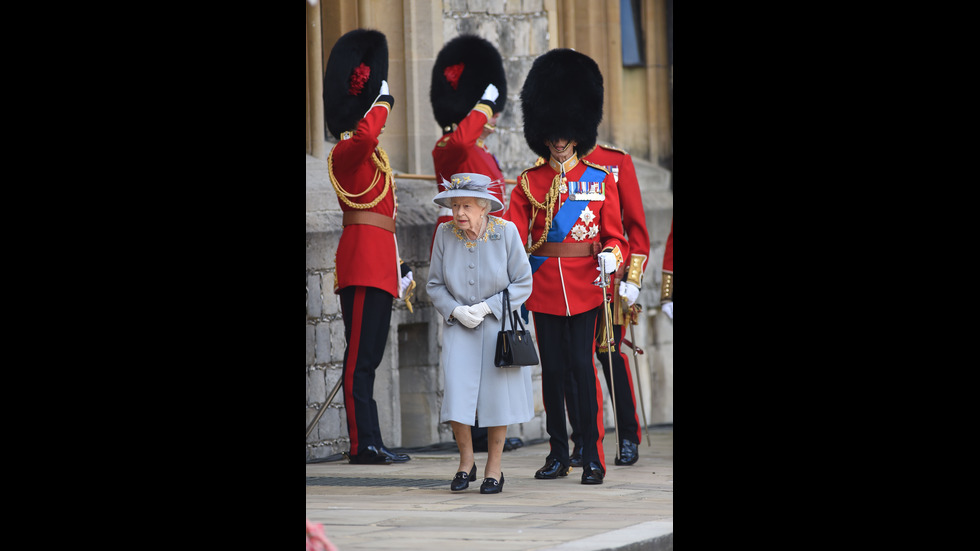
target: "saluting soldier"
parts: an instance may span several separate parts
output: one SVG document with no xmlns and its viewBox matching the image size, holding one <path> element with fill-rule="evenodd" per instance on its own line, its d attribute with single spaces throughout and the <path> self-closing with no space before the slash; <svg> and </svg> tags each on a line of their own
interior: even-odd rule
<svg viewBox="0 0 980 551">
<path fill-rule="evenodd" d="M 337 248 L 334 291 L 340 298 L 347 345 L 344 356 L 343 391 L 350 442 L 349 463 L 386 464 L 411 460 L 407 454 L 393 452 L 384 445 L 373 395 L 376 370 L 382 359 L 388 336 L 393 298 L 402 296 L 412 281 L 411 272 L 403 274 L 395 234 L 397 211 L 395 182 L 387 155 L 378 140 L 394 102 L 387 85 L 388 52 L 385 34 L 374 30 L 356 29 L 343 35 L 332 48 L 324 75 L 323 93 L 326 127 L 338 141 L 327 156 L 328 172 L 343 213 L 343 231 Z"/>
<path fill-rule="evenodd" d="M 602 115 L 603 83 L 597 64 L 589 57 L 570 49 L 553 49 L 534 60 L 521 92 L 524 135 L 529 147 L 547 162 L 523 171 L 512 193 L 506 218 L 514 222 L 527 249 L 533 272 L 532 292 L 524 306 L 532 312 L 542 365 L 542 388 L 550 446 L 545 465 L 534 474 L 537 479 L 553 479 L 570 473 L 564 390 L 566 369 L 579 387 L 578 414 L 582 422 L 583 484 L 602 484 L 606 469 L 603 447 L 602 395 L 594 363 L 596 321 L 603 312 L 605 296 L 599 278 L 616 271 L 629 251 L 623 233 L 618 192 L 612 175 L 604 168 L 580 157 L 594 147 Z"/>
<path fill-rule="evenodd" d="M 496 124 L 506 104 L 507 85 L 501 57 L 497 49 L 486 39 L 472 34 L 463 34 L 447 42 L 440 51 L 433 66 L 430 87 L 430 99 L 434 116 L 444 133 L 433 148 L 432 155 L 439 193 L 447 190 L 444 184 L 456 173 L 476 173 L 490 177 L 489 191 L 504 206 L 504 177 L 497 161 L 484 142 L 495 130 Z M 436 225 L 453 220 L 451 209 L 441 208 Z M 502 207 L 488 214 L 499 217 L 505 212 Z"/>
<path fill-rule="evenodd" d="M 609 170 L 613 175 L 619 194 L 624 233 L 628 241 L 629 255 L 627 262 L 615 273 L 614 281 L 610 288 L 613 328 L 612 366 L 610 366 L 604 317 L 599 318 L 596 334 L 597 352 L 610 393 L 615 391 L 616 420 L 620 438 L 618 455 L 615 459 L 615 465 L 633 465 L 638 459 L 638 445 L 641 441 L 641 423 L 637 412 L 634 382 L 627 355 L 620 347 L 625 334 L 625 324 L 636 324 L 639 307 L 635 305 L 640 290 L 649 255 L 650 241 L 642 199 L 634 165 L 631 156 L 623 150 L 601 143 L 585 155 L 585 159 Z M 582 466 L 580 425 L 575 406 L 567 407 L 569 421 L 572 427 L 573 452 L 570 461 L 573 466 Z M 579 397 L 573 381 L 569 377 L 566 381 L 566 400 L 573 404 Z M 615 385 L 610 381 L 615 376 Z"/>
</svg>

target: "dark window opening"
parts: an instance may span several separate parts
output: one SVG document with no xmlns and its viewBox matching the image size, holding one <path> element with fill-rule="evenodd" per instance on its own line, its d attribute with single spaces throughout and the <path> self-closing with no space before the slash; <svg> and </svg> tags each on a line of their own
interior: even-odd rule
<svg viewBox="0 0 980 551">
<path fill-rule="evenodd" d="M 620 0 L 620 11 L 622 58 L 624 67 L 639 67 L 644 66 L 644 50 L 643 37 L 640 14 L 640 0 Z"/>
</svg>

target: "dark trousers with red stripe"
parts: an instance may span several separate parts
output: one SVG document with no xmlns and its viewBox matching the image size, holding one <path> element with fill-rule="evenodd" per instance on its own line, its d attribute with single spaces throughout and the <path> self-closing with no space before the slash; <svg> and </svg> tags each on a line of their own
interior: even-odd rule
<svg viewBox="0 0 980 551">
<path fill-rule="evenodd" d="M 547 459 L 556 459 L 565 465 L 569 464 L 569 439 L 566 423 L 565 398 L 565 379 L 568 375 L 575 381 L 579 390 L 579 398 L 576 402 L 578 418 L 584 421 L 579 428 L 582 439 L 583 463 L 598 462 L 605 473 L 606 468 L 602 442 L 604 431 L 602 416 L 602 396 L 593 359 L 596 319 L 602 307 L 599 307 L 573 316 L 558 316 L 534 312 L 535 335 L 538 341 L 542 372 L 542 396 L 546 414 L 546 428 L 550 438 L 550 452 Z"/>
<path fill-rule="evenodd" d="M 373 395 L 376 369 L 380 365 L 386 345 L 389 332 L 393 295 L 374 287 L 350 286 L 339 291 L 347 345 L 344 356 L 343 389 L 351 454 L 361 454 L 369 445 L 379 449 L 383 445 L 376 404 Z"/>
<path fill-rule="evenodd" d="M 640 443 L 641 433 L 634 391 L 634 383 L 627 356 L 620 347 L 624 336 L 624 325 L 613 325 L 614 347 L 612 351 L 612 370 L 609 365 L 609 354 L 605 351 L 596 350 L 596 355 L 600 360 L 608 389 L 612 393 L 611 371 L 615 378 L 615 392 L 616 420 L 620 438 Z M 582 442 L 579 419 L 575 405 L 578 394 L 576 383 L 571 377 L 566 377 L 566 385 L 565 389 L 569 422 L 572 428 L 571 439 L 576 451 L 581 449 Z M 601 342 L 603 335 L 602 329 L 597 329 L 596 341 Z"/>
</svg>

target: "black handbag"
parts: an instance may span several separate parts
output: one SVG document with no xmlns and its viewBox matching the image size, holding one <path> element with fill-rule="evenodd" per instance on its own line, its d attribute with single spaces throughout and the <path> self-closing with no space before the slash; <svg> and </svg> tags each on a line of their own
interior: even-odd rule
<svg viewBox="0 0 980 551">
<path fill-rule="evenodd" d="M 496 367 L 517 367 L 537 365 L 539 360 L 531 334 L 525 327 L 522 320 L 517 311 L 511 310 L 508 291 L 505 289 L 503 293 L 503 303 L 504 311 L 501 321 L 501 329 L 498 333 L 494 362 Z M 506 323 L 509 311 L 512 322 L 512 329 L 506 330 Z"/>
</svg>

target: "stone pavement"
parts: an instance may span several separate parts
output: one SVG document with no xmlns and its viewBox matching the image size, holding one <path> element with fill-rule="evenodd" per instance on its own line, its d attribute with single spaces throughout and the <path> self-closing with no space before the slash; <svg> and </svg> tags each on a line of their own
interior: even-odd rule
<svg viewBox="0 0 980 551">
<path fill-rule="evenodd" d="M 549 449 L 547 442 L 530 443 L 502 455 L 504 486 L 501 494 L 479 494 L 487 453 L 476 452 L 477 480 L 465 491 L 451 493 L 449 485 L 459 463 L 455 446 L 435 451 L 410 452 L 412 461 L 388 466 L 351 465 L 345 460 L 306 464 L 306 518 L 322 524 L 326 535 L 340 551 L 396 549 L 405 550 L 462 549 L 466 551 L 531 551 L 672 550 L 673 514 L 673 425 L 650 426 L 650 441 L 639 444 L 639 460 L 633 466 L 615 466 L 615 432 L 608 428 L 604 441 L 607 471 L 603 485 L 582 485 L 580 468 L 574 468 L 569 476 L 552 480 L 536 480 L 533 473 L 544 465 Z"/>
</svg>

